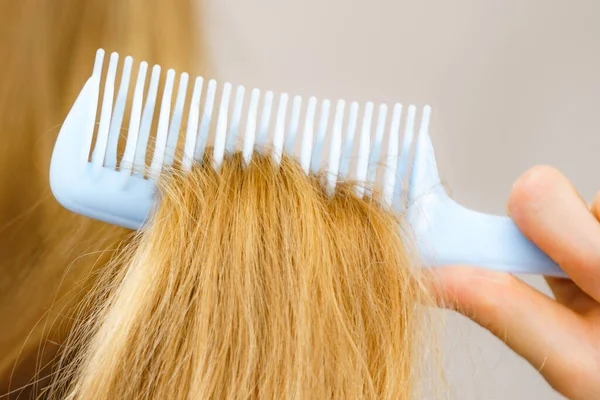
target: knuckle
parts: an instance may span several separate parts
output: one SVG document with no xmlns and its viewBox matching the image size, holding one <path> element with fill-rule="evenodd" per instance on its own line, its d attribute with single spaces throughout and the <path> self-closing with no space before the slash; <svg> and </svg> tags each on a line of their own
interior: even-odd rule
<svg viewBox="0 0 600 400">
<path fill-rule="evenodd" d="M 540 165 L 531 168 L 516 181 L 512 187 L 511 196 L 524 201 L 530 200 L 537 197 L 541 194 L 546 193 L 547 191 L 561 175 L 559 171 L 553 167 L 545 165 Z"/>
<path fill-rule="evenodd" d="M 553 167 L 545 165 L 540 165 L 531 168 L 519 178 L 515 182 L 512 187 L 508 202 L 508 208 L 513 216 L 519 212 L 519 210 L 536 201 L 553 189 L 557 181 L 562 175 L 558 170 Z"/>
</svg>

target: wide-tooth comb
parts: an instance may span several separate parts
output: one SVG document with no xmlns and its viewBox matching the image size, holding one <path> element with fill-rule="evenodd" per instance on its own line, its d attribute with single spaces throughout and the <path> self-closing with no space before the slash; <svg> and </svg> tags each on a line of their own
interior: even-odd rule
<svg viewBox="0 0 600 400">
<path fill-rule="evenodd" d="M 122 67 L 119 89 L 115 90 L 119 58 L 117 52 L 111 55 L 106 74 L 103 80 L 104 50 L 98 50 L 92 75 L 85 84 L 61 128 L 52 157 L 50 172 L 51 188 L 58 201 L 68 209 L 92 218 L 133 229 L 139 229 L 148 218 L 155 200 L 157 180 L 165 168 L 178 163 L 184 171 L 189 171 L 194 163 L 202 161 L 210 138 L 214 137 L 211 160 L 215 169 L 220 167 L 226 154 L 234 152 L 239 138 L 244 140 L 241 150 L 246 163 L 250 163 L 254 152 L 270 151 L 277 164 L 284 153 L 295 157 L 296 142 L 300 139 L 298 160 L 305 173 L 318 173 L 326 159 L 326 190 L 333 195 L 339 179 L 351 178 L 361 182 L 374 183 L 378 176 L 378 167 L 383 168 L 380 201 L 398 211 L 404 210 L 424 261 L 427 265 L 470 264 L 506 271 L 565 276 L 561 269 L 522 235 L 509 218 L 482 214 L 462 207 L 449 198 L 441 185 L 428 132 L 431 109 L 427 105 L 422 109 L 419 131 L 415 136 L 417 107 L 408 106 L 404 119 L 402 105 L 396 104 L 390 108 L 384 104 L 377 107 L 369 101 L 362 109 L 358 103 L 319 101 L 313 96 L 305 103 L 300 96 L 278 95 L 253 89 L 245 110 L 245 87 L 225 84 L 219 89 L 216 80 L 195 79 L 188 103 L 189 75 L 183 72 L 178 79 L 174 70 L 169 70 L 159 97 L 161 68 L 155 65 L 151 70 L 147 90 L 148 66 L 144 61 L 139 66 L 132 97 L 129 93 L 134 59 L 126 57 Z M 119 142 L 128 105 L 129 111 L 127 136 L 122 156 L 119 161 Z M 185 123 L 182 158 L 177 160 L 178 136 Z M 360 196 L 370 189 L 359 184 L 355 191 Z M 149 143 L 154 143 L 154 153 L 148 154 Z M 96 131 L 97 111 L 100 104 L 99 124 Z M 413 166 L 408 163 L 414 146 Z M 328 158 L 322 154 L 329 143 Z M 159 110 L 157 124 L 154 120 L 157 106 Z M 402 144 L 398 141 L 404 124 Z M 403 187 L 405 177 L 409 178 L 407 187 Z M 354 155 L 355 141 L 359 147 Z"/>
</svg>

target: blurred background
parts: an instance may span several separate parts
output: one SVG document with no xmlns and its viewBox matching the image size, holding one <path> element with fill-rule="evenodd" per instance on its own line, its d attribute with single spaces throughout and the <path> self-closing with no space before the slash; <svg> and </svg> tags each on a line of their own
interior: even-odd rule
<svg viewBox="0 0 600 400">
<path fill-rule="evenodd" d="M 442 1 L 372 0 L 368 1 L 326 0 L 283 1 L 279 0 L 234 1 L 230 0 L 205 0 L 198 10 L 201 20 L 198 27 L 208 40 L 207 62 L 210 70 L 219 79 L 261 88 L 336 99 L 429 104 L 433 107 L 432 135 L 442 176 L 455 198 L 464 205 L 486 212 L 504 214 L 506 199 L 513 181 L 528 168 L 536 164 L 551 164 L 561 169 L 573 181 L 586 200 L 591 200 L 600 183 L 598 172 L 600 85 L 600 3 L 596 0 L 557 1 L 535 0 L 468 0 Z M 561 399 L 539 376 L 535 370 L 488 333 L 461 317 L 447 313 L 447 330 L 443 336 L 443 350 L 452 399 Z M 542 278 L 524 277 L 526 281 L 545 292 L 547 288 Z"/>
</svg>

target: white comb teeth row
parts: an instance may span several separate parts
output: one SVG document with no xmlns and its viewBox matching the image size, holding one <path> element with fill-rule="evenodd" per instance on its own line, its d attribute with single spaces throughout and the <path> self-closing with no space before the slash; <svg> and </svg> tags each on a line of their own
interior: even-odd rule
<svg viewBox="0 0 600 400">
<path fill-rule="evenodd" d="M 217 105 L 214 143 L 212 158 L 214 167 L 219 168 L 226 153 L 232 153 L 244 125 L 242 153 L 246 163 L 250 162 L 254 151 L 265 149 L 271 132 L 272 140 L 270 150 L 275 161 L 280 163 L 283 152 L 292 154 L 296 145 L 297 137 L 301 136 L 299 163 L 306 173 L 319 171 L 328 135 L 330 135 L 328 164 L 327 191 L 333 193 L 339 176 L 344 177 L 350 175 L 350 160 L 353 154 L 355 137 L 359 129 L 358 153 L 354 178 L 360 181 L 375 182 L 380 158 L 385 164 L 383 200 L 390 205 L 399 192 L 399 175 L 404 177 L 415 127 L 416 106 L 408 106 L 404 143 L 400 152 L 399 139 L 403 109 L 400 104 L 393 105 L 388 130 L 388 107 L 384 104 L 379 106 L 375 116 L 375 105 L 367 102 L 361 115 L 358 102 L 352 102 L 348 108 L 345 100 L 339 100 L 333 107 L 329 100 L 319 101 L 312 96 L 305 104 L 300 96 L 290 97 L 284 93 L 275 98 L 273 91 L 267 91 L 262 97 L 259 89 L 252 89 L 245 114 L 244 109 L 246 92 L 243 86 L 234 87 L 229 83 L 224 84 L 217 100 L 217 82 L 211 79 L 207 84 L 201 76 L 194 79 L 189 106 L 185 105 L 190 81 L 187 73 L 180 74 L 176 91 L 176 72 L 169 70 L 162 88 L 162 96 L 149 175 L 154 179 L 160 176 L 163 167 L 173 165 L 184 115 L 187 111 L 186 131 L 181 165 L 184 170 L 190 170 L 193 163 L 202 161 L 214 118 L 214 109 Z M 119 56 L 114 52 L 110 58 L 105 80 L 96 140 L 91 159 L 94 170 L 105 167 L 116 169 L 117 163 L 124 180 L 133 174 L 143 177 L 146 172 L 147 147 L 151 135 L 160 82 L 161 68 L 157 65 L 152 68 L 148 88 L 145 94 L 148 66 L 144 61 L 140 64 L 133 92 L 127 138 L 122 160 L 117 162 L 117 149 L 129 92 L 133 62 L 131 57 L 125 58 L 118 92 L 115 87 Z M 100 82 L 104 61 L 104 51 L 98 50 L 93 75 Z M 387 132 L 387 153 L 381 158 L 381 152 Z M 90 146 L 93 141 L 93 132 L 87 132 Z M 357 187 L 357 194 L 364 194 L 364 187 Z M 423 112 L 423 118 L 428 118 L 429 112 Z M 372 138 L 373 122 L 376 130 Z"/>
</svg>

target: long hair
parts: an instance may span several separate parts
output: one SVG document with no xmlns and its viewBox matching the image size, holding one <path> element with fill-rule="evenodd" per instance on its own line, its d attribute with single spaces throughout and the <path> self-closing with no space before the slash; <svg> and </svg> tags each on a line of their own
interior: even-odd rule
<svg viewBox="0 0 600 400">
<path fill-rule="evenodd" d="M 269 157 L 257 157 L 247 168 L 239 155 L 229 157 L 217 173 L 207 160 L 185 176 L 175 172 L 162 183 L 160 204 L 148 226 L 131 240 L 132 233 L 64 211 L 51 196 L 48 183 L 48 164 L 58 128 L 91 69 L 94 51 L 99 47 L 195 74 L 203 72 L 197 56 L 200 44 L 194 22 L 196 0 L 20 0 L 0 3 L 0 126 L 3 137 L 0 164 L 0 319 L 5 327 L 0 333 L 0 395 L 10 392 L 16 397 L 28 391 L 55 398 L 92 399 L 151 398 L 411 398 L 418 371 L 422 318 L 419 305 L 427 299 L 417 272 L 411 266 L 397 217 L 368 198 L 355 197 L 351 184 L 341 185 L 333 198 L 326 194 L 318 177 L 306 177 L 294 161 L 286 158 L 278 168 Z"/>
<path fill-rule="evenodd" d="M 102 265 L 108 257 L 101 253 L 125 235 L 126 231 L 73 214 L 62 209 L 51 196 L 48 181 L 49 160 L 58 129 L 82 85 L 90 74 L 95 50 L 100 47 L 182 70 L 203 73 L 197 55 L 200 49 L 199 31 L 194 24 L 196 12 L 193 0 L 19 0 L 0 2 L 0 131 L 3 140 L 0 146 L 0 280 L 0 320 L 3 328 L 0 332 L 0 394 L 27 384 L 31 385 L 42 376 L 32 377 L 33 371 L 40 371 L 53 357 L 71 324 L 69 311 L 85 291 L 94 265 Z"/>
<path fill-rule="evenodd" d="M 62 380 L 56 381 L 51 394 L 57 398 L 106 400 L 111 399 L 265 398 L 413 399 L 420 355 L 425 290 L 407 254 L 397 217 L 370 198 L 357 197 L 352 184 L 341 184 L 333 197 L 328 197 L 318 177 L 307 177 L 297 162 L 285 156 L 278 167 L 270 156 L 256 155 L 248 167 L 240 153 L 228 157 L 217 172 L 208 157 L 189 174 L 175 173 L 162 184 L 160 204 L 150 223 L 108 268 L 93 293 L 93 319 L 84 321 L 66 346 L 75 352 L 64 356 Z"/>
</svg>

